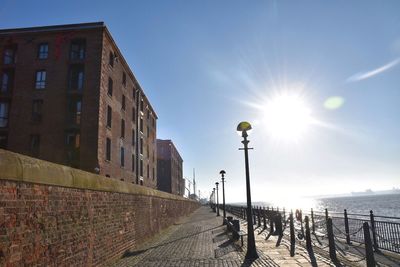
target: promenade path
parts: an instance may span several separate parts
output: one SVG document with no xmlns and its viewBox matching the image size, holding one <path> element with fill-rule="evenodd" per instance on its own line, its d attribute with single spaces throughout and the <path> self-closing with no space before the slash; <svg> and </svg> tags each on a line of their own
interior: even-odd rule
<svg viewBox="0 0 400 267">
<path fill-rule="evenodd" d="M 113 263 L 112 266 L 139 266 L 143 267 L 152 266 L 156 267 L 169 266 L 185 267 L 212 266 L 230 267 L 263 266 L 331 266 L 331 262 L 327 259 L 315 255 L 312 261 L 305 250 L 297 249 L 295 257 L 290 257 L 288 248 L 283 243 L 280 247 L 275 247 L 276 241 L 274 237 L 266 241 L 264 235 L 255 233 L 258 252 L 260 258 L 254 261 L 245 261 L 244 258 L 246 250 L 246 236 L 244 239 L 245 242 L 242 248 L 240 242 L 234 242 L 230 239 L 226 231 L 226 226 L 222 226 L 222 217 L 216 217 L 216 214 L 208 207 L 201 207 L 188 217 L 165 230 L 135 250 L 128 251 L 118 260 Z"/>
</svg>

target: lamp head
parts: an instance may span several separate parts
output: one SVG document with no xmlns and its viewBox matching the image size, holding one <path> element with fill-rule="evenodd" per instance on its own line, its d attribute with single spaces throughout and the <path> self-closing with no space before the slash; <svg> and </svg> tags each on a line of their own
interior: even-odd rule
<svg viewBox="0 0 400 267">
<path fill-rule="evenodd" d="M 252 128 L 250 123 L 245 121 L 238 123 L 237 129 L 238 133 L 241 133 L 242 137 L 247 136 L 247 135 Z"/>
<path fill-rule="evenodd" d="M 226 172 L 223 170 L 222 170 L 218 173 L 220 173 L 223 178 Z"/>
<path fill-rule="evenodd" d="M 215 183 L 216 185 L 217 188 L 219 184 L 218 182 Z"/>
</svg>

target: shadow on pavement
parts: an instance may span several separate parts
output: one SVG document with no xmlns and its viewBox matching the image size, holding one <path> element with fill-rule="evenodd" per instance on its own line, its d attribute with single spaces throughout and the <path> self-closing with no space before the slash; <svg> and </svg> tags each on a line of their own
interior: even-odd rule
<svg viewBox="0 0 400 267">
<path fill-rule="evenodd" d="M 141 250 L 131 251 L 127 250 L 122 256 L 122 258 L 131 257 L 139 255 L 151 249 L 152 249 L 164 246 L 178 241 L 181 240 L 192 237 L 199 234 L 206 232 L 211 231 L 220 227 L 221 226 L 217 226 L 217 227 L 210 228 L 203 231 L 202 231 L 192 234 L 176 239 L 173 240 L 168 242 L 162 243 L 158 245 L 149 247 L 145 249 Z"/>
</svg>

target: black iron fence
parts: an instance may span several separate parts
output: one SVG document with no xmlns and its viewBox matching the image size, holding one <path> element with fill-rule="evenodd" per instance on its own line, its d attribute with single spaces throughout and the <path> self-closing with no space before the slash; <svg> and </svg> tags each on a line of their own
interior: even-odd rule
<svg viewBox="0 0 400 267">
<path fill-rule="evenodd" d="M 279 213 L 282 224 L 284 226 L 283 231 L 290 235 L 289 225 L 291 216 L 293 219 L 293 226 L 297 234 L 295 238 L 300 239 L 305 237 L 305 228 L 307 223 L 310 230 L 314 237 L 314 244 L 324 247 L 318 238 L 324 238 L 328 237 L 329 226 L 331 227 L 334 238 L 339 242 L 349 245 L 353 243 L 366 244 L 364 227 L 368 225 L 369 233 L 374 251 L 385 250 L 397 253 L 400 253 L 400 217 L 376 216 L 371 210 L 369 215 L 348 213 L 345 209 L 343 213 L 324 211 L 316 211 L 312 210 L 305 212 L 298 210 L 289 213 L 283 209 L 267 207 L 258 207 L 256 206 L 252 208 L 253 223 L 258 227 L 269 228 L 273 227 L 272 218 L 276 218 L 270 214 Z M 246 207 L 242 206 L 226 205 L 226 211 L 242 219 L 246 219 Z M 327 222 L 330 221 L 331 225 Z"/>
</svg>

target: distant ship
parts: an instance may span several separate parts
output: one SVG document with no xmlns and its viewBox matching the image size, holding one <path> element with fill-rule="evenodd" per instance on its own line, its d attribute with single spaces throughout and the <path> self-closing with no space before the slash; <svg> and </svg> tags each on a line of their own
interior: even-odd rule
<svg viewBox="0 0 400 267">
<path fill-rule="evenodd" d="M 369 195 L 373 195 L 376 193 L 374 192 L 370 189 L 368 189 L 362 192 L 351 192 L 351 195 L 354 196 L 362 196 Z"/>
<path fill-rule="evenodd" d="M 391 190 L 373 191 L 370 189 L 368 189 L 362 192 L 351 192 L 351 195 L 354 196 L 363 196 L 374 195 L 391 194 L 400 194 L 400 189 L 398 188 L 393 187 Z"/>
</svg>

